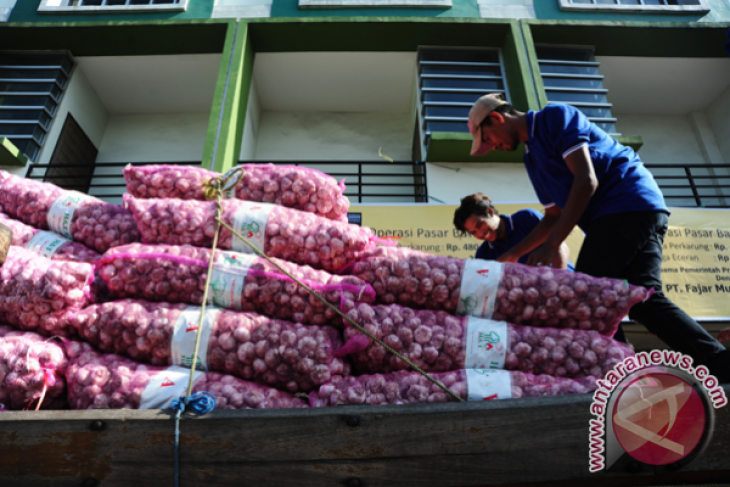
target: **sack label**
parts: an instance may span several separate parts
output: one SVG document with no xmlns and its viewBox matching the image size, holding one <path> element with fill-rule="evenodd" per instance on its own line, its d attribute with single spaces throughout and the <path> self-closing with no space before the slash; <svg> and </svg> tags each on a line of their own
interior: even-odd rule
<svg viewBox="0 0 730 487">
<path fill-rule="evenodd" d="M 152 377 L 142 393 L 140 403 L 139 409 L 166 409 L 170 407 L 173 400 L 185 395 L 188 384 L 191 371 L 185 368 L 177 366 L 171 366 L 159 372 Z M 203 372 L 195 371 L 194 382 L 203 377 Z"/>
<path fill-rule="evenodd" d="M 512 397 L 511 386 L 511 378 L 509 372 L 502 370 L 466 369 L 466 373 L 468 394 L 468 401 L 483 401 L 497 399 L 508 399 Z"/>
<path fill-rule="evenodd" d="M 226 252 L 218 251 L 216 261 L 213 266 L 213 271 L 211 277 L 208 304 L 227 309 L 242 310 L 242 294 L 247 274 L 249 269 L 256 259 L 255 255 L 232 252 Z"/>
<path fill-rule="evenodd" d="M 508 324 L 503 321 L 493 321 L 470 316 L 467 323 L 465 369 L 504 369 L 506 353 L 509 347 L 508 338 Z"/>
<path fill-rule="evenodd" d="M 275 206 L 271 204 L 246 201 L 239 201 L 237 210 L 234 214 L 233 229 L 246 238 L 254 247 L 263 252 L 264 248 L 266 227 L 270 213 Z M 235 251 L 247 253 L 254 253 L 253 249 L 246 243 L 235 235 L 233 235 L 231 247 Z"/>
<path fill-rule="evenodd" d="M 457 315 L 470 315 L 486 319 L 491 319 L 494 310 L 498 288 L 502 276 L 503 264 L 495 261 L 476 259 L 467 259 L 462 276 L 459 303 L 457 309 Z"/>
<path fill-rule="evenodd" d="M 35 253 L 47 258 L 52 258 L 63 246 L 72 241 L 64 237 L 53 232 L 45 231 L 41 231 L 34 235 L 26 245 L 25 248 Z"/>
<path fill-rule="evenodd" d="M 71 229 L 71 225 L 75 211 L 86 201 L 94 197 L 75 191 L 70 191 L 65 193 L 54 201 L 47 215 L 47 222 L 50 229 L 54 232 L 68 238 L 72 238 Z"/>
<path fill-rule="evenodd" d="M 201 307 L 191 306 L 181 313 L 173 326 L 173 331 L 171 343 L 171 354 L 172 364 L 188 368 L 192 367 L 192 361 L 194 353 L 197 333 L 201 333 L 200 343 L 196 360 L 196 370 L 207 371 L 207 354 L 209 338 L 213 327 L 216 322 L 220 309 L 213 307 L 207 307 L 204 314 L 202 330 L 197 329 L 200 319 Z"/>
</svg>

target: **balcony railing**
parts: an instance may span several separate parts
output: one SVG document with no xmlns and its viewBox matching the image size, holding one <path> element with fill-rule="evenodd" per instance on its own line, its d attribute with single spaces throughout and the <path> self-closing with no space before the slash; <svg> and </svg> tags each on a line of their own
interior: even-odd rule
<svg viewBox="0 0 730 487">
<path fill-rule="evenodd" d="M 293 165 L 315 169 L 332 176 L 338 180 L 345 179 L 346 189 L 344 193 L 352 203 L 363 203 L 384 202 L 388 203 L 403 202 L 428 202 L 427 191 L 426 164 L 422 162 L 400 161 L 391 162 L 383 161 L 305 161 L 301 162 L 281 161 L 270 161 L 276 165 Z M 265 161 L 241 161 L 240 164 L 261 163 Z"/>
<path fill-rule="evenodd" d="M 717 208 L 730 208 L 730 164 L 717 165 L 697 164 L 676 165 L 672 164 L 644 164 L 652 173 L 664 195 L 665 200 L 669 206 L 686 207 Z"/>
<path fill-rule="evenodd" d="M 344 178 L 346 186 L 345 195 L 354 203 L 385 202 L 427 202 L 426 165 L 420 162 L 353 161 L 309 161 L 305 162 L 275 161 L 275 165 L 293 165 L 317 169 L 340 180 Z M 114 204 L 120 204 L 122 195 L 127 190 L 121 170 L 129 163 L 98 163 L 92 166 L 86 165 L 54 165 L 30 163 L 27 178 L 52 183 L 69 190 L 74 190 L 89 194 Z M 200 161 L 190 162 L 146 162 L 133 162 L 135 166 L 158 164 L 165 164 L 191 166 L 200 166 Z M 261 165 L 265 161 L 241 161 L 240 164 L 256 163 Z"/>
</svg>

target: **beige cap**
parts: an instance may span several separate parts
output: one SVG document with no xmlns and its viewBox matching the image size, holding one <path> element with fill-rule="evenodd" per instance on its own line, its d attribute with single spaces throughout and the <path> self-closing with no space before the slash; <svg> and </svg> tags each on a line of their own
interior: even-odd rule
<svg viewBox="0 0 730 487">
<path fill-rule="evenodd" d="M 471 156 L 479 156 L 487 153 L 492 148 L 482 142 L 481 124 L 488 115 L 496 108 L 501 105 L 507 104 L 503 93 L 493 93 L 481 97 L 476 101 L 469 112 L 468 123 L 470 132 L 473 137 L 473 141 L 471 151 Z"/>
</svg>

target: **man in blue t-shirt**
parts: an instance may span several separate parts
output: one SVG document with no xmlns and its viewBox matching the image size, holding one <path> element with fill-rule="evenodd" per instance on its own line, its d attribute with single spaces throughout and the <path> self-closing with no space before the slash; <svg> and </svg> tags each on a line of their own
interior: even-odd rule
<svg viewBox="0 0 730 487">
<path fill-rule="evenodd" d="M 496 260 L 521 241 L 536 227 L 543 217 L 540 213 L 532 209 L 526 209 L 518 211 L 511 215 L 500 215 L 496 208 L 491 204 L 491 199 L 482 193 L 476 193 L 461 199 L 461 205 L 454 213 L 454 226 L 464 234 L 468 233 L 485 242 L 477 249 L 475 259 Z M 569 248 L 563 241 L 555 259 L 551 264 L 555 268 L 574 270 L 573 264 L 569 259 Z M 529 252 L 518 258 L 518 263 L 527 264 Z"/>
<path fill-rule="evenodd" d="M 502 262 L 515 262 L 529 251 L 528 265 L 544 265 L 553 261 L 561 244 L 575 226 L 579 225 L 586 235 L 575 271 L 595 276 L 625 279 L 632 284 L 654 288 L 655 292 L 648 300 L 631 307 L 628 317 L 639 322 L 674 349 L 693 357 L 695 362 L 706 365 L 721 382 L 730 382 L 730 353 L 704 329 L 665 296 L 662 290 L 661 272 L 663 240 L 668 228 L 668 211 L 662 194 L 652 176 L 632 149 L 622 145 L 588 120 L 579 110 L 567 105 L 551 105 L 538 112 L 519 112 L 508 104 L 501 94 L 489 94 L 476 101 L 469 114 L 469 129 L 473 136 L 472 155 L 483 155 L 491 149 L 515 151 L 520 143 L 525 143 L 524 163 L 538 198 L 545 208 L 545 216 L 527 236 L 498 259 Z"/>
</svg>

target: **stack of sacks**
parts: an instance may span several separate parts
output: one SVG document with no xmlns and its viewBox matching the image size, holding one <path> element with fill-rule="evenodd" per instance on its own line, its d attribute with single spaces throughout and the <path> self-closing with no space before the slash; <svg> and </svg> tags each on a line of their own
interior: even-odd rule
<svg viewBox="0 0 730 487">
<path fill-rule="evenodd" d="M 72 409 L 93 409 L 116 408 L 141 409 L 168 409 L 174 400 L 186 395 L 191 370 L 176 366 L 168 367 L 158 367 L 140 364 L 118 355 L 96 353 L 89 345 L 78 342 L 69 342 L 66 347 L 69 362 L 66 374 L 68 385 L 68 400 Z M 216 396 L 216 409 L 297 408 L 308 407 L 307 403 L 288 393 L 219 373 L 195 371 L 193 392 L 206 391 Z"/>
<path fill-rule="evenodd" d="M 91 264 L 51 260 L 19 247 L 11 246 L 6 260 L 0 269 L 0 321 L 21 329 L 33 331 L 46 336 L 74 337 L 77 331 L 68 324 L 66 317 L 68 312 L 80 309 L 89 304 L 89 283 L 93 278 L 93 269 Z"/>
<path fill-rule="evenodd" d="M 360 404 L 380 405 L 386 404 L 433 403 L 457 401 L 439 387 L 421 375 L 415 372 L 400 371 L 390 374 L 382 374 L 342 377 L 338 376 L 315 392 L 310 393 L 310 406 L 315 407 Z M 578 379 L 558 378 L 547 375 L 533 375 L 515 371 L 466 369 L 431 375 L 460 398 L 469 401 L 565 395 L 590 392 L 596 388 L 596 378 L 591 376 Z"/>
<path fill-rule="evenodd" d="M 88 248 L 82 244 L 75 242 L 53 232 L 39 230 L 23 223 L 12 219 L 4 214 L 0 213 L 0 223 L 5 224 L 13 231 L 13 237 L 11 245 L 22 247 L 32 251 L 42 256 L 55 260 L 64 260 L 78 262 L 94 263 L 101 259 L 101 254 Z"/>
<path fill-rule="evenodd" d="M 222 220 L 268 256 L 319 269 L 332 270 L 351 264 L 366 251 L 374 248 L 373 235 L 369 228 L 331 220 L 298 210 L 262 203 L 252 203 L 235 199 L 222 201 Z M 207 248 L 212 248 L 216 227 L 217 202 L 173 199 L 137 199 L 129 195 L 124 195 L 125 206 L 132 211 L 143 242 L 153 244 L 180 245 L 187 244 Z M 219 248 L 249 253 L 254 252 L 244 241 L 235 236 L 225 227 L 221 226 L 218 244 Z"/>
<path fill-rule="evenodd" d="M 62 344 L 47 340 L 35 333 L 15 331 L 5 325 L 0 325 L 0 403 L 5 404 L 8 408 L 16 410 L 36 408 L 41 400 L 40 409 L 62 409 L 66 407 L 66 381 L 64 375 L 68 364 Z"/>
<path fill-rule="evenodd" d="M 96 198 L 78 192 L 64 190 L 52 184 L 38 182 L 13 175 L 4 171 L 0 171 L 0 205 L 6 214 L 38 229 L 52 231 L 102 253 L 112 247 L 139 241 L 140 236 L 131 213 L 122 207 L 110 204 Z"/>
<path fill-rule="evenodd" d="M 197 363 L 204 370 L 221 372 L 293 392 L 306 392 L 330 380 L 332 376 L 349 374 L 349 365 L 335 355 L 335 351 L 341 347 L 341 338 L 337 330 L 328 326 L 309 326 L 270 318 L 252 313 L 242 313 L 208 307 L 204 319 Z M 75 314 L 71 319 L 81 338 L 102 352 L 123 354 L 139 362 L 155 365 L 172 365 L 191 366 L 201 308 L 184 304 L 155 303 L 129 299 L 89 307 Z"/>
<path fill-rule="evenodd" d="M 560 377 L 602 377 L 617 364 L 634 353 L 629 346 L 590 330 L 578 330 L 530 327 L 472 317 L 455 317 L 442 311 L 414 310 L 397 305 L 371 305 L 359 303 L 346 315 L 367 331 L 427 372 L 445 372 L 459 369 L 482 368 L 516 370 L 533 374 L 545 374 Z M 366 373 L 385 373 L 409 368 L 407 364 L 373 341 L 365 339 L 362 350 L 350 356 L 355 370 Z M 344 338 L 348 340 L 366 336 L 345 320 Z"/>
<path fill-rule="evenodd" d="M 343 194 L 344 188 L 344 181 L 338 185 L 333 178 L 314 169 L 291 166 L 280 166 L 257 164 L 243 165 L 244 177 L 236 186 L 231 196 L 241 200 L 270 203 L 309 212 L 336 221 L 347 222 L 347 213 L 350 203 Z M 155 165 L 133 168 L 130 164 L 124 171 L 128 192 L 133 196 L 139 198 L 172 198 L 190 200 L 205 200 L 203 193 L 203 185 L 209 180 L 220 175 L 214 172 L 194 167 Z"/>
<path fill-rule="evenodd" d="M 382 247 L 370 252 L 360 261 L 343 269 L 341 273 L 355 276 L 372 285 L 379 303 L 442 310 L 459 315 L 471 315 L 486 319 L 505 320 L 511 323 L 559 328 L 595 330 L 606 336 L 613 336 L 621 320 L 632 306 L 649 298 L 654 290 L 631 285 L 621 280 L 595 277 L 547 267 L 531 267 L 520 264 L 503 264 L 493 261 L 437 256 L 405 248 L 392 248 Z"/>
<path fill-rule="evenodd" d="M 312 325 L 335 324 L 339 326 L 341 322 L 334 311 L 318 300 L 264 259 L 248 254 L 217 251 L 209 295 L 209 303 L 219 307 L 241 311 L 252 311 L 270 317 Z M 133 244 L 112 249 L 103 256 L 100 274 L 112 293 L 121 298 L 137 298 L 155 301 L 200 305 L 202 301 L 211 250 L 187 246 L 173 246 Z M 323 296 L 329 303 L 350 310 L 357 301 L 374 302 L 374 293 L 371 287 L 354 276 L 334 276 L 322 271 L 277 260 L 279 265 Z"/>
</svg>

